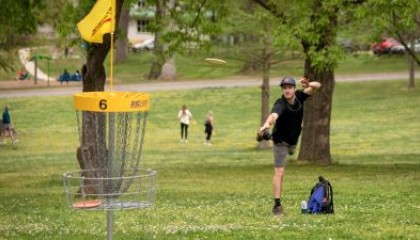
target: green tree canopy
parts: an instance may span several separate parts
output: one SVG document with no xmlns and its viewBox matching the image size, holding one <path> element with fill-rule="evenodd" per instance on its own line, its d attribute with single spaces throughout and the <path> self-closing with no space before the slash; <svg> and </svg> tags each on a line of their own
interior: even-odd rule
<svg viewBox="0 0 420 240">
<path fill-rule="evenodd" d="M 41 6 L 39 1 L 22 0 L 16 1 L 4 0 L 0 0 L 1 7 L 0 10 L 0 67 L 7 71 L 12 69 L 11 61 L 9 61 L 11 51 L 18 46 L 26 44 L 30 39 L 32 33 L 36 32 L 37 23 L 37 19 L 34 13 L 34 9 Z"/>
</svg>

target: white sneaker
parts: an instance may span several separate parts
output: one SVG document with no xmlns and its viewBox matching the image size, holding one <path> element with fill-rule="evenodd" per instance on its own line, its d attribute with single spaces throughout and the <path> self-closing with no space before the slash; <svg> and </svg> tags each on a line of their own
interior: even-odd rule
<svg viewBox="0 0 420 240">
<path fill-rule="evenodd" d="M 183 142 L 188 143 L 188 140 L 187 139 Z"/>
<path fill-rule="evenodd" d="M 18 143 L 19 141 L 20 140 L 17 139 L 13 140 L 13 143 Z"/>
</svg>

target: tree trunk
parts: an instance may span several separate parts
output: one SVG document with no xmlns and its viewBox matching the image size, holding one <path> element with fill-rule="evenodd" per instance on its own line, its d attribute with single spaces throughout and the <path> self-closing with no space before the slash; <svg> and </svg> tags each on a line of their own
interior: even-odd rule
<svg viewBox="0 0 420 240">
<path fill-rule="evenodd" d="M 161 73 L 159 77 L 160 80 L 172 81 L 176 80 L 176 67 L 175 62 L 171 59 L 169 59 L 162 67 Z"/>
<path fill-rule="evenodd" d="M 408 62 L 409 68 L 409 75 L 408 88 L 414 88 L 415 86 L 415 73 L 414 60 L 412 56 L 410 55 L 408 55 L 408 60 L 409 64 Z"/>
<path fill-rule="evenodd" d="M 267 34 L 263 38 L 264 46 L 262 53 L 263 64 L 263 81 L 261 91 L 261 126 L 264 124 L 269 114 L 270 87 L 269 83 L 270 79 L 270 73 L 272 62 L 272 46 L 271 48 L 272 42 L 271 36 L 269 33 L 270 31 L 269 26 L 265 21 L 264 25 L 264 29 Z M 269 147 L 269 141 L 264 140 L 259 143 L 257 147 L 261 149 Z"/>
<path fill-rule="evenodd" d="M 115 58 L 115 62 L 116 64 L 121 63 L 127 60 L 128 52 L 128 38 L 127 38 L 129 19 L 129 10 L 127 7 L 123 7 L 121 13 L 118 26 L 118 36 L 115 42 L 116 50 Z"/>
<path fill-rule="evenodd" d="M 151 80 L 158 79 L 161 73 L 161 70 L 165 61 L 164 53 L 162 44 L 160 39 L 161 33 L 162 32 L 156 32 L 155 35 L 154 50 L 154 59 L 152 63 L 151 68 L 149 72 L 148 79 Z"/>
<path fill-rule="evenodd" d="M 315 23 L 322 23 L 326 27 L 319 27 L 314 30 L 320 38 L 315 44 L 311 39 L 301 39 L 301 43 L 305 54 L 304 76 L 310 80 L 318 81 L 323 85 L 312 97 L 305 101 L 303 125 L 300 150 L 298 160 L 306 160 L 317 163 L 324 164 L 331 164 L 330 143 L 330 124 L 332 108 L 332 100 L 335 83 L 334 72 L 334 67 L 331 63 L 325 62 L 321 65 L 316 66 L 312 61 L 313 55 L 313 49 L 318 54 L 326 58 L 329 58 L 327 50 L 335 45 L 337 22 L 337 7 L 327 8 L 323 12 L 316 11 L 317 6 L 322 6 L 323 2 L 321 0 L 317 0 L 314 6 L 314 12 L 310 20 Z M 328 22 L 323 19 L 327 16 Z"/>
<path fill-rule="evenodd" d="M 269 114 L 269 107 L 270 91 L 269 80 L 270 80 L 268 75 L 264 75 L 263 78 L 262 88 L 261 93 L 261 122 L 260 120 L 261 126 L 265 123 L 265 122 Z"/>
<path fill-rule="evenodd" d="M 264 73 L 263 80 L 263 82 L 261 90 L 261 117 L 260 126 L 262 126 L 265 122 L 269 114 L 269 101 L 270 95 L 269 90 L 270 92 L 269 81 L 269 75 L 268 75 Z M 261 149 L 268 148 L 269 146 L 269 141 L 264 140 L 260 142 L 259 141 L 258 148 Z"/>
<path fill-rule="evenodd" d="M 80 115 L 82 123 L 82 134 L 80 146 L 77 150 L 77 157 L 81 170 L 85 170 L 83 176 L 90 177 L 102 177 L 107 161 L 106 137 L 106 116 L 104 113 L 92 112 L 84 112 Z M 87 63 L 82 67 L 83 85 L 83 92 L 99 92 L 104 91 L 106 78 L 105 68 L 103 64 L 107 56 L 110 49 L 110 34 L 104 34 L 104 44 L 91 44 L 87 50 Z M 117 0 L 116 5 L 116 26 L 117 25 L 122 6 L 124 0 Z M 103 171 L 88 171 L 91 170 L 96 170 L 101 168 Z M 85 190 L 95 192 L 95 189 Z"/>
<path fill-rule="evenodd" d="M 414 88 L 415 86 L 415 72 L 414 59 L 412 55 L 410 54 L 407 55 L 408 57 L 409 75 L 408 88 Z M 410 37 L 410 43 L 412 47 L 413 52 L 414 50 L 415 42 L 413 37 Z"/>
<path fill-rule="evenodd" d="M 304 76 L 309 79 L 319 81 L 323 86 L 311 97 L 305 102 L 304 109 L 304 116 L 300 150 L 298 160 L 304 160 L 324 164 L 331 164 L 330 145 L 330 125 L 332 106 L 332 99 L 335 82 L 334 74 L 333 70 L 325 70 L 318 72 L 312 67 L 309 59 L 307 58 L 305 62 Z"/>
<path fill-rule="evenodd" d="M 176 70 L 175 57 L 173 52 L 172 54 L 168 52 L 168 45 L 163 44 L 163 48 L 162 59 L 164 64 L 163 64 L 159 78 L 159 79 L 166 80 L 176 80 L 177 75 Z M 165 7 L 164 22 L 168 24 L 165 27 L 164 25 L 165 31 L 170 31 L 176 28 L 174 20 L 171 17 L 169 13 L 175 8 L 176 0 L 167 0 L 167 1 L 164 6 Z"/>
<path fill-rule="evenodd" d="M 96 129 L 103 130 L 100 126 L 105 126 L 105 119 L 102 113 L 86 112 L 82 112 L 82 136 L 80 146 L 77 151 L 77 156 L 81 170 L 99 169 L 103 167 L 102 164 L 106 155 L 104 139 L 105 139 L 105 131 L 95 131 Z M 98 45 L 94 47 L 92 45 L 89 49 L 87 65 L 86 63 L 82 69 L 83 83 L 83 92 L 99 92 L 104 91 L 106 76 L 105 70 L 103 63 L 109 50 L 110 44 L 110 37 L 109 35 L 105 37 L 105 44 Z"/>
<path fill-rule="evenodd" d="M 156 10 L 155 15 L 155 23 L 157 27 L 155 31 L 155 40 L 153 54 L 154 52 L 154 57 L 148 77 L 149 80 L 157 79 L 161 76 L 161 72 L 164 64 L 166 61 L 165 53 L 164 44 L 161 40 L 161 36 L 162 36 L 165 28 L 166 28 L 165 24 L 167 20 L 167 0 L 156 0 L 155 3 Z"/>
</svg>

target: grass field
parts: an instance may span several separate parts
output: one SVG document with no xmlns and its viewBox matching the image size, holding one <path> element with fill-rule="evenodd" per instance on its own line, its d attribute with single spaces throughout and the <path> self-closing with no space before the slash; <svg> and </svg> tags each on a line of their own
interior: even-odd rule
<svg viewBox="0 0 420 240">
<path fill-rule="evenodd" d="M 334 163 L 329 166 L 318 166 L 296 161 L 296 155 L 289 157 L 284 185 L 284 197 L 285 217 L 279 218 L 271 215 L 271 181 L 273 170 L 271 150 L 256 150 L 255 133 L 259 126 L 260 89 L 256 87 L 246 88 L 211 88 L 199 90 L 158 92 L 152 94 L 152 108 L 149 116 L 141 167 L 149 167 L 158 171 L 156 200 L 152 209 L 115 211 L 114 239 L 342 239 L 420 239 L 420 89 L 407 90 L 405 81 L 337 83 L 335 92 L 331 125 L 331 152 Z M 76 151 L 78 141 L 72 97 L 32 97 L 0 100 L 0 107 L 7 102 L 11 104 L 11 114 L 19 134 L 20 141 L 17 145 L 5 144 L 0 146 L 0 239 L 106 239 L 106 211 L 75 211 L 67 208 L 60 174 L 69 170 L 77 170 Z M 300 215 L 300 200 L 306 200 L 319 175 L 327 177 L 333 183 L 336 213 L 332 215 Z M 190 142 L 186 144 L 178 141 L 179 128 L 176 116 L 179 107 L 185 102 L 198 122 L 190 127 Z M 211 147 L 203 145 L 203 120 L 206 112 L 211 109 L 215 112 L 217 131 Z M 272 88 L 271 103 L 279 93 L 278 89 Z"/>
</svg>

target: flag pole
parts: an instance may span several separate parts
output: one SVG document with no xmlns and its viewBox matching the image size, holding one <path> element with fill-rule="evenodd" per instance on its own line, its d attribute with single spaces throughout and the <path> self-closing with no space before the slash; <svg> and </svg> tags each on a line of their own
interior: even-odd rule
<svg viewBox="0 0 420 240">
<path fill-rule="evenodd" d="M 110 91 L 112 94 L 113 90 L 113 47 L 114 43 L 113 45 L 114 37 L 114 32 L 111 32 L 111 37 L 110 54 Z"/>
<path fill-rule="evenodd" d="M 114 40 L 115 22 L 115 0 L 111 0 L 111 35 L 110 54 L 110 91 L 112 94 L 113 90 L 113 62 L 114 44 Z"/>
</svg>

